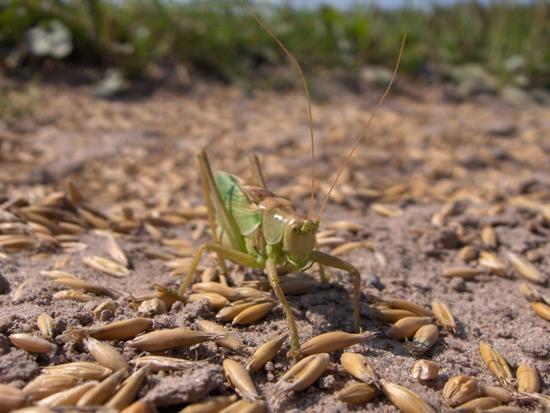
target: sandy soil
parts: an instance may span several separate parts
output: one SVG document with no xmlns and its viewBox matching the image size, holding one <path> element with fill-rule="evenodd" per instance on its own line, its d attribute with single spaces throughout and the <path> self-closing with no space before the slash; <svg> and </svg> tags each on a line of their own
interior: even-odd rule
<svg viewBox="0 0 550 413">
<path fill-rule="evenodd" d="M 535 365 L 542 379 L 542 393 L 550 393 L 550 323 L 535 315 L 517 289 L 522 279 L 505 258 L 508 250 L 531 261 L 545 277 L 550 276 L 550 163 L 550 109 L 538 106 L 519 108 L 492 96 L 481 96 L 466 102 L 452 102 L 439 86 L 406 85 L 415 93 L 394 93 L 376 117 L 324 215 L 321 229 L 340 219 L 361 225 L 358 231 L 337 230 L 333 235 L 348 241 L 369 240 L 378 253 L 362 247 L 342 256 L 360 269 L 362 276 L 362 327 L 379 335 L 349 349 L 367 355 L 379 376 L 414 389 L 440 412 L 446 408 L 440 391 L 448 378 L 457 374 L 471 375 L 489 384 L 498 384 L 479 356 L 479 340 L 487 340 L 497 347 L 513 367 L 524 361 Z M 257 92 L 251 96 L 236 88 L 200 83 L 184 94 L 161 90 L 149 96 L 104 100 L 94 98 L 90 87 L 55 85 L 27 86 L 20 93 L 33 98 L 24 112 L 0 120 L 0 201 L 5 203 L 0 210 L 10 211 L 17 196 L 33 205 L 56 190 L 64 190 L 69 179 L 79 188 L 86 202 L 109 216 L 112 223 L 131 222 L 131 229 L 117 239 L 132 263 L 129 277 L 112 278 L 83 265 L 82 256 L 108 256 L 103 236 L 91 227 L 74 236 L 86 249 L 70 252 L 66 245 L 42 242 L 36 247 L 14 252 L 4 251 L 0 261 L 0 382 L 23 386 L 48 365 L 93 358 L 66 332 L 70 327 L 94 325 L 137 315 L 128 298 L 119 298 L 117 310 L 96 320 L 91 310 L 106 297 L 94 296 L 86 303 L 52 299 L 53 292 L 63 289 L 39 273 L 53 268 L 60 256 L 68 259 L 62 270 L 99 284 L 137 295 L 151 292 L 153 283 L 176 287 L 181 278 L 172 276 L 164 260 L 150 258 L 149 249 L 175 251 L 143 228 L 145 222 L 156 226 L 163 238 L 188 240 L 194 248 L 208 238 L 204 219 L 183 218 L 177 212 L 202 205 L 195 154 L 205 146 L 215 167 L 248 177 L 246 156 L 254 151 L 260 154 L 270 188 L 304 209 L 307 204 L 310 162 L 304 101 L 298 93 Z M 433 298 L 448 303 L 460 326 L 457 336 L 445 332 L 425 357 L 441 364 L 440 376 L 434 382 L 416 383 L 409 372 L 416 359 L 407 352 L 403 342 L 385 337 L 389 324 L 374 319 L 366 294 L 409 300 L 429 308 Z M 187 403 L 213 395 L 231 393 L 220 363 L 226 357 L 246 361 L 249 354 L 239 355 L 212 343 L 170 352 L 173 356 L 209 360 L 186 372 L 151 375 L 139 395 L 164 411 L 176 411 Z M 313 105 L 318 148 L 319 194 L 326 191 L 331 177 L 366 120 L 379 91 L 369 89 L 361 96 L 339 90 L 330 101 Z M 306 294 L 289 296 L 303 341 L 323 332 L 352 329 L 349 278 L 339 271 L 330 271 L 330 285 L 319 285 Z M 317 383 L 305 391 L 285 397 L 277 411 L 390 412 L 398 411 L 383 397 L 352 407 L 335 400 L 335 393 L 352 379 L 338 363 L 340 352 L 332 354 L 332 364 Z M 36 317 L 44 311 L 55 318 L 57 352 L 50 356 L 29 354 L 11 345 L 8 336 L 19 331 L 37 334 Z M 485 272 L 471 280 L 442 278 L 443 269 L 455 266 L 480 266 L 474 261 L 466 264 L 458 254 L 464 245 L 494 252 L 507 266 L 504 276 Z M 241 338 L 248 351 L 287 330 L 282 308 L 278 307 L 265 319 L 248 327 L 225 326 Z M 204 300 L 193 304 L 175 304 L 169 313 L 154 316 L 154 328 L 193 326 L 199 318 L 214 319 L 215 313 Z M 254 381 L 273 409 L 273 384 L 290 365 L 285 348 L 265 370 L 254 375 Z M 480 238 L 481 228 L 490 225 L 499 239 L 497 248 L 486 246 Z M 262 276 L 244 269 L 232 267 L 233 283 Z M 398 207 L 397 216 L 389 217 L 376 212 L 376 203 Z M 123 342 L 114 343 L 129 361 L 140 353 Z M 548 281 L 535 288 L 548 297 Z M 441 212 L 451 204 L 455 207 L 441 219 Z M 314 269 L 308 273 L 317 280 L 319 274 Z"/>
</svg>

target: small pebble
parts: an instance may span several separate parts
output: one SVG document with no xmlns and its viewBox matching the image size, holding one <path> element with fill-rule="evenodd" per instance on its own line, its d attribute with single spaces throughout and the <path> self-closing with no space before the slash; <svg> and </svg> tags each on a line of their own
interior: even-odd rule
<svg viewBox="0 0 550 413">
<path fill-rule="evenodd" d="M 368 275 L 365 277 L 367 286 L 375 288 L 380 291 L 381 291 L 386 288 L 384 284 L 383 284 L 378 276 L 371 274 L 372 275 Z"/>
<path fill-rule="evenodd" d="M 336 384 L 336 381 L 333 375 L 328 375 L 320 378 L 318 383 L 318 387 L 323 390 L 330 390 L 334 388 Z"/>
<path fill-rule="evenodd" d="M 465 282 L 462 278 L 455 277 L 449 281 L 450 286 L 454 291 L 461 292 L 465 292 L 467 291 L 467 287 Z"/>
</svg>

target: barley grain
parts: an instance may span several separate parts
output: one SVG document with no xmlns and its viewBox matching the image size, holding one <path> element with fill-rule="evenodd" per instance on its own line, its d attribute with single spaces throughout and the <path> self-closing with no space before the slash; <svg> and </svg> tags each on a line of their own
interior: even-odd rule
<svg viewBox="0 0 550 413">
<path fill-rule="evenodd" d="M 283 344 L 287 338 L 286 334 L 283 335 L 268 341 L 260 346 L 254 353 L 246 366 L 247 370 L 253 372 L 259 371 L 268 362 L 272 360 L 279 351 Z"/>
<path fill-rule="evenodd" d="M 424 399 L 414 392 L 405 387 L 385 380 L 381 380 L 382 389 L 387 398 L 401 411 L 404 413 L 435 413 L 435 411 Z"/>
<path fill-rule="evenodd" d="M 374 335 L 371 333 L 354 334 L 341 331 L 336 331 L 319 335 L 312 338 L 306 342 L 301 346 L 300 350 L 303 355 L 309 355 L 321 353 L 327 353 L 343 349 L 350 346 L 366 341 Z"/>
<path fill-rule="evenodd" d="M 103 404 L 107 400 L 112 397 L 115 392 L 117 387 L 127 375 L 127 369 L 121 369 L 112 374 L 99 383 L 96 384 L 90 389 L 78 400 L 77 405 L 79 407 L 99 405 Z"/>
<path fill-rule="evenodd" d="M 128 406 L 135 400 L 136 396 L 148 374 L 147 366 L 144 366 L 135 372 L 123 382 L 120 388 L 117 392 L 106 404 L 106 406 L 114 409 L 121 410 Z"/>
<path fill-rule="evenodd" d="M 480 341 L 479 347 L 482 358 L 488 367 L 502 384 L 506 386 L 510 386 L 512 381 L 512 374 L 509 367 L 508 363 L 504 357 L 493 347 L 488 343 L 484 341 Z"/>
<path fill-rule="evenodd" d="M 442 394 L 447 403 L 451 406 L 457 406 L 465 403 L 479 396 L 478 387 L 478 381 L 474 378 L 463 375 L 459 375 L 451 378 L 447 381 L 442 391 Z"/>
<path fill-rule="evenodd" d="M 340 362 L 343 368 L 350 374 L 357 379 L 361 381 L 369 384 L 378 385 L 378 377 L 373 368 L 366 357 L 358 353 L 344 352 L 340 358 Z"/>
<path fill-rule="evenodd" d="M 38 328 L 43 336 L 49 339 L 53 339 L 55 326 L 55 321 L 49 314 L 43 313 L 38 316 L 37 320 L 37 324 Z"/>
<path fill-rule="evenodd" d="M 37 337 L 31 335 L 26 333 L 16 333 L 10 335 L 9 338 L 12 344 L 19 348 L 31 353 L 51 353 L 57 351 L 57 346 L 54 344 L 44 339 Z"/>
<path fill-rule="evenodd" d="M 536 369 L 533 365 L 523 363 L 518 366 L 516 372 L 517 385 L 517 389 L 519 392 L 530 393 L 538 393 L 540 390 L 540 377 Z"/>
<path fill-rule="evenodd" d="M 247 370 L 239 363 L 230 359 L 225 359 L 223 363 L 225 374 L 230 382 L 236 390 L 239 395 L 244 398 L 250 400 L 255 400 L 259 398 L 256 388 Z"/>
<path fill-rule="evenodd" d="M 437 378 L 439 373 L 440 366 L 438 363 L 428 360 L 418 360 L 413 366 L 411 370 L 411 376 L 419 381 L 424 381 L 433 380 Z"/>
<path fill-rule="evenodd" d="M 431 321 L 430 317 L 407 317 L 399 320 L 389 329 L 387 333 L 390 337 L 398 339 L 410 338 L 413 337 L 417 330 L 424 325 L 429 324 Z"/>
<path fill-rule="evenodd" d="M 174 329 L 170 329 L 158 330 L 138 336 L 133 340 L 129 342 L 129 346 L 137 348 L 144 351 L 154 352 L 166 350 L 179 347 L 186 347 L 207 341 L 214 341 L 225 337 L 225 334 L 213 333 L 209 333 L 196 331 L 186 328 L 176 328 Z"/>
<path fill-rule="evenodd" d="M 264 318 L 272 311 L 275 306 L 273 302 L 269 301 L 263 303 L 257 304 L 245 309 L 235 316 L 232 321 L 232 325 L 249 325 Z"/>
<path fill-rule="evenodd" d="M 124 369 L 128 369 L 128 364 L 120 352 L 110 345 L 88 336 L 84 341 L 88 350 L 90 353 L 98 363 L 114 371 Z"/>
<path fill-rule="evenodd" d="M 378 395 L 381 392 L 378 388 L 370 384 L 364 383 L 351 383 L 347 385 L 336 394 L 336 399 L 342 402 L 347 403 L 353 404 L 364 403 L 368 402 Z"/>
</svg>

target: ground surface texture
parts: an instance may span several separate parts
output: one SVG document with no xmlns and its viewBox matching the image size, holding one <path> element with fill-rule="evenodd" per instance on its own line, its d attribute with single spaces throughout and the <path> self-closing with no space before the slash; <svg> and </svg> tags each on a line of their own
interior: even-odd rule
<svg viewBox="0 0 550 413">
<path fill-rule="evenodd" d="M 550 276 L 550 109 L 539 106 L 518 107 L 491 96 L 481 96 L 466 102 L 450 101 L 438 87 L 413 86 L 414 93 L 393 93 L 377 114 L 322 218 L 321 231 L 331 229 L 338 220 L 359 225 L 353 230 L 333 229 L 324 236 L 336 238 L 321 248 L 327 251 L 348 241 L 365 241 L 364 246 L 341 256 L 362 271 L 362 328 L 379 333 L 373 339 L 348 349 L 366 355 L 380 377 L 414 389 L 439 411 L 446 407 L 440 392 L 447 379 L 458 374 L 471 375 L 488 384 L 498 383 L 479 356 L 479 340 L 491 342 L 514 367 L 525 361 L 536 366 L 541 376 L 543 394 L 550 391 L 550 322 L 536 316 L 517 288 L 524 281 L 507 259 L 508 251 L 533 264 L 545 278 Z M 110 277 L 83 265 L 83 256 L 109 256 L 103 234 L 88 221 L 82 232 L 68 226 L 49 228 L 50 237 L 40 237 L 31 247 L 2 253 L 0 263 L 0 382 L 23 386 L 48 365 L 77 360 L 94 360 L 67 330 L 72 327 L 96 325 L 138 315 L 127 298 L 118 298 L 118 308 L 97 321 L 92 310 L 107 297 L 92 295 L 88 303 L 53 298 L 53 294 L 64 288 L 40 273 L 57 267 L 83 279 L 138 296 L 153 292 L 153 283 L 177 288 L 181 277 L 171 275 L 167 260 L 154 259 L 151 250 L 167 252 L 167 258 L 181 258 L 180 267 L 184 268 L 191 251 L 209 238 L 204 216 L 195 153 L 206 147 L 214 168 L 248 177 L 248 154 L 259 153 L 269 187 L 305 210 L 311 179 L 306 108 L 300 93 L 257 92 L 250 96 L 238 88 L 200 83 L 183 93 L 159 91 L 147 96 L 105 100 L 94 98 L 91 88 L 54 85 L 26 86 L 20 94 L 28 97 L 27 109 L 0 120 L 0 171 L 1 221 L 22 221 L 27 231 L 49 232 L 35 220 L 15 213 L 27 204 L 36 205 L 55 191 L 65 191 L 70 180 L 82 194 L 83 202 L 105 214 L 130 262 L 130 274 L 122 278 Z M 287 331 L 281 306 L 252 326 L 225 326 L 245 343 L 245 355 L 239 355 L 210 343 L 167 353 L 187 359 L 209 359 L 191 370 L 168 374 L 151 374 L 139 395 L 165 411 L 176 411 L 188 402 L 232 392 L 222 373 L 221 362 L 226 356 L 244 362 L 258 345 Z M 448 304 L 459 324 L 456 336 L 443 331 L 436 345 L 423 357 L 441 364 L 440 377 L 430 383 L 417 383 L 409 374 L 416 360 L 401 342 L 384 335 L 390 325 L 376 319 L 368 295 L 405 299 L 429 308 L 434 298 Z M 319 200 L 354 139 L 362 131 L 380 91 L 368 89 L 362 96 L 341 91 L 313 108 L 317 145 Z M 345 273 L 329 270 L 330 285 L 315 284 L 306 294 L 289 296 L 302 341 L 332 330 L 352 331 L 351 284 Z M 335 400 L 335 393 L 353 379 L 339 365 L 339 352 L 332 354 L 332 363 L 317 384 L 302 392 L 286 395 L 279 403 L 278 411 L 391 412 L 398 411 L 383 397 L 352 407 Z M 32 355 L 11 345 L 8 335 L 24 331 L 37 335 L 36 318 L 45 311 L 55 319 L 57 352 L 52 355 Z M 466 245 L 495 254 L 506 267 L 500 276 L 486 269 L 471 280 L 442 278 L 443 269 L 454 267 L 484 268 L 474 259 L 466 264 L 458 253 Z M 215 320 L 215 313 L 205 300 L 194 304 L 175 304 L 168 313 L 153 316 L 154 328 L 195 327 L 197 319 Z M 256 384 L 274 412 L 273 385 L 289 366 L 288 343 L 268 367 L 253 376 Z M 231 266 L 230 284 L 261 278 L 261 274 Z M 141 354 L 123 341 L 113 343 L 129 361 Z M 489 225 L 497 235 L 497 247 L 488 245 L 479 234 Z M 542 295 L 550 295 L 548 283 L 534 285 Z M 201 268 L 216 264 L 209 256 L 202 261 Z M 320 279 L 315 266 L 304 275 Z M 9 234 L 13 229 L 3 225 L 0 234 Z"/>
</svg>

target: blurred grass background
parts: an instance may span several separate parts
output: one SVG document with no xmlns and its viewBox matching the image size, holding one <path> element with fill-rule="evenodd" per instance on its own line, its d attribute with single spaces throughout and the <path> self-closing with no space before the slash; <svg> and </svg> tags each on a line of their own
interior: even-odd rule
<svg viewBox="0 0 550 413">
<path fill-rule="evenodd" d="M 270 38 L 263 32 L 245 11 L 244 1 L 210 0 L 195 1 L 152 0 L 0 0 L 0 56 L 3 68 L 9 72 L 41 70 L 47 60 L 103 68 L 115 68 L 127 78 L 144 77 L 155 68 L 181 64 L 191 70 L 229 82 L 242 82 L 259 76 L 264 68 L 274 68 L 287 66 L 285 57 Z M 550 3 L 546 0 L 520 2 L 502 1 L 464 1 L 445 6 L 434 4 L 424 10 L 407 6 L 396 9 L 385 9 L 374 6 L 357 6 L 344 10 L 324 5 L 316 9 L 296 9 L 285 3 L 254 2 L 254 8 L 295 55 L 309 76 L 338 71 L 353 80 L 365 65 L 393 67 L 403 32 L 409 37 L 400 70 L 414 76 L 423 75 L 441 78 L 452 76 L 456 67 L 467 64 L 488 73 L 499 85 L 513 84 L 523 88 L 550 88 Z M 285 85 L 284 77 L 262 76 L 268 86 L 281 87 Z M 42 41 L 46 36 L 54 45 L 50 47 Z"/>
</svg>

